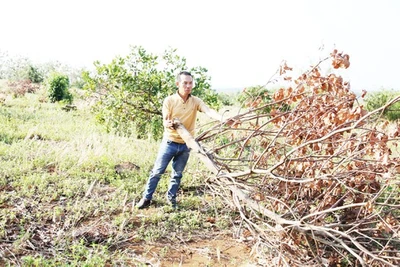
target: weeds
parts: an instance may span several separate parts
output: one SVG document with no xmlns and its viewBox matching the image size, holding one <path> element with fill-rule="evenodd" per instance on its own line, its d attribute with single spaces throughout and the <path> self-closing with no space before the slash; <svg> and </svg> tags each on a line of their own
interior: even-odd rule
<svg viewBox="0 0 400 267">
<path fill-rule="evenodd" d="M 190 160 L 183 181 L 179 198 L 180 210 L 176 211 L 170 208 L 165 198 L 169 180 L 169 169 L 161 180 L 154 199 L 156 204 L 147 211 L 139 211 L 133 206 L 139 199 L 155 158 L 158 146 L 158 142 L 138 140 L 130 136 L 120 136 L 105 132 L 92 118 L 84 101 L 76 98 L 78 109 L 68 112 L 62 111 L 60 104 L 43 102 L 40 94 L 27 93 L 17 98 L 7 98 L 6 105 L 0 107 L 0 122 L 2 126 L 0 134 L 0 230 L 0 265 L 11 266 L 104 266 L 108 265 L 137 266 L 148 264 L 147 256 L 154 257 L 154 252 L 150 252 L 150 248 L 159 247 L 158 258 L 164 260 L 170 258 L 174 246 L 197 240 L 216 233 L 230 232 L 230 215 L 218 215 L 218 209 L 223 205 L 217 200 L 207 195 L 203 177 L 207 174 L 194 156 Z M 116 169 L 116 165 L 127 162 L 136 167 L 122 172 Z M 210 217 L 218 219 L 210 221 Z M 138 248 L 144 248 L 137 252 Z"/>
</svg>

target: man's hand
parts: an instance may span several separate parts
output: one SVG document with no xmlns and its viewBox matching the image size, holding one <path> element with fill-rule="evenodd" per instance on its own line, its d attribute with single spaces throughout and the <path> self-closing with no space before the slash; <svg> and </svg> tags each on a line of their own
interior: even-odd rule
<svg viewBox="0 0 400 267">
<path fill-rule="evenodd" d="M 174 129 L 174 123 L 172 119 L 171 120 L 170 116 L 167 116 L 167 117 L 163 122 L 164 127 L 172 129 Z"/>
<path fill-rule="evenodd" d="M 164 126 L 167 128 L 173 129 L 173 121 L 171 120 L 164 120 Z"/>
</svg>

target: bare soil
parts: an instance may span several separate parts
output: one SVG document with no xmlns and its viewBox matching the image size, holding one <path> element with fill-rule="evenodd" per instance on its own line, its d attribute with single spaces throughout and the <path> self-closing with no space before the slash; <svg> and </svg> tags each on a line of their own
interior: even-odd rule
<svg viewBox="0 0 400 267">
<path fill-rule="evenodd" d="M 146 263 L 155 266 L 165 267 L 170 266 L 184 266 L 182 267 L 196 266 L 259 266 L 250 260 L 250 247 L 243 243 L 241 243 L 228 237 L 220 238 L 219 239 L 191 242 L 185 245 L 174 246 L 170 244 L 148 245 L 132 245 L 126 249 L 133 250 L 147 260 Z M 164 248 L 168 247 L 167 253 L 163 252 Z"/>
<path fill-rule="evenodd" d="M 132 243 L 124 249 L 128 251 L 132 251 L 148 264 L 152 266 L 164 267 L 175 266 L 189 267 L 190 266 L 211 266 L 215 267 L 230 266 L 248 267 L 253 266 L 259 266 L 251 256 L 251 244 L 243 239 L 235 239 L 232 233 L 225 232 L 221 233 L 210 233 L 210 235 L 201 237 L 193 237 L 191 242 L 179 242 L 179 244 L 173 244 L 168 240 L 154 244 L 149 244 L 144 242 Z M 139 216 L 149 216 L 158 210 L 150 207 L 141 211 Z"/>
</svg>

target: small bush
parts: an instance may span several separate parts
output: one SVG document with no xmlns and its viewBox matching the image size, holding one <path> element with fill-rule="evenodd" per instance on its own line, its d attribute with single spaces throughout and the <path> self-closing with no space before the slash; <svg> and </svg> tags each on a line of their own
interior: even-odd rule
<svg viewBox="0 0 400 267">
<path fill-rule="evenodd" d="M 372 94 L 366 97 L 366 108 L 368 111 L 372 111 L 379 108 L 383 106 L 389 101 L 400 94 L 399 92 L 384 90 L 384 91 L 372 93 Z M 384 110 L 381 115 L 386 119 L 390 121 L 394 121 L 400 119 L 400 102 L 396 102 Z"/>
<path fill-rule="evenodd" d="M 29 80 L 33 83 L 39 83 L 43 82 L 44 78 L 43 79 L 43 74 L 40 72 L 38 68 L 31 65 L 28 68 L 28 76 Z"/>
<path fill-rule="evenodd" d="M 227 106 L 233 106 L 235 103 L 235 98 L 237 98 L 238 97 L 233 94 L 235 93 L 219 93 L 218 96 L 219 99 L 222 104 L 222 105 Z"/>
<path fill-rule="evenodd" d="M 26 96 L 24 95 L 27 93 L 36 93 L 39 89 L 40 88 L 39 84 L 35 83 L 33 83 L 29 80 L 20 80 L 18 81 L 9 81 L 8 84 L 9 89 L 14 97 Z"/>
<path fill-rule="evenodd" d="M 47 82 L 47 86 L 49 95 L 48 95 L 51 102 L 66 101 L 64 102 L 72 103 L 73 98 L 72 95 L 69 91 L 69 76 L 58 73 L 55 73 L 50 76 Z"/>
<path fill-rule="evenodd" d="M 252 86 L 242 90 L 237 96 L 237 101 L 242 107 L 251 108 L 249 109 L 257 108 L 256 114 L 270 114 L 271 110 L 276 108 L 281 111 L 286 111 L 290 110 L 290 106 L 286 104 L 278 106 L 276 105 L 267 105 L 273 102 L 272 100 L 273 92 L 269 90 L 264 86 Z M 263 106 L 263 108 L 259 108 Z"/>
</svg>

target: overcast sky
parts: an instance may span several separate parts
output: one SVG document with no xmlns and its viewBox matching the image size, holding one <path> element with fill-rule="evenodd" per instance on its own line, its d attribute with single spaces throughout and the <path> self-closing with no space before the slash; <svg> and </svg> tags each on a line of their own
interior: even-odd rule
<svg viewBox="0 0 400 267">
<path fill-rule="evenodd" d="M 398 30 L 400 23 L 400 1 L 394 0 L 278 0 L 274 1 L 262 0 L 225 1 L 209 0 L 198 1 L 164 0 L 114 0 L 110 1 L 60 0 L 0 0 L 0 51 L 6 51 L 11 55 L 17 55 L 27 57 L 38 63 L 55 60 L 74 66 L 92 66 L 96 59 L 106 64 L 117 55 L 126 56 L 131 45 L 142 45 L 148 52 L 158 54 L 170 47 L 177 49 L 177 53 L 187 59 L 189 67 L 200 66 L 209 69 L 213 89 L 232 88 L 243 88 L 247 86 L 265 84 L 276 70 L 282 60 L 287 60 L 289 65 L 305 69 L 322 55 L 327 55 L 334 47 L 350 55 L 351 67 L 342 74 L 356 92 L 365 89 L 369 91 L 385 88 L 400 90 L 400 84 L 398 63 L 400 59 Z M 319 50 L 323 45 L 324 51 Z"/>
</svg>

